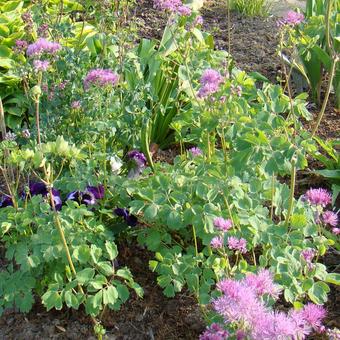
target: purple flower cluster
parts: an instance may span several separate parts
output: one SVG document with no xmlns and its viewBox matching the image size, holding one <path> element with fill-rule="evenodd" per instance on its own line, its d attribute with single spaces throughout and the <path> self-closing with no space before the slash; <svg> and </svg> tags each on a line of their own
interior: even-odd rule
<svg viewBox="0 0 340 340">
<path fill-rule="evenodd" d="M 122 208 L 117 208 L 113 210 L 115 211 L 114 212 L 117 216 L 122 217 L 128 226 L 135 227 L 137 224 L 138 220 L 136 216 L 130 214 L 128 209 Z"/>
<path fill-rule="evenodd" d="M 84 80 L 84 88 L 87 89 L 92 85 L 102 87 L 110 86 L 108 85 L 114 86 L 118 83 L 119 77 L 117 74 L 108 69 L 92 69 L 87 75 Z"/>
<path fill-rule="evenodd" d="M 188 150 L 193 157 L 201 156 L 203 153 L 201 149 L 197 147 L 193 147 Z"/>
<path fill-rule="evenodd" d="M 98 200 L 104 199 L 104 187 L 101 185 L 97 186 L 87 186 L 85 191 L 75 191 L 68 194 L 65 201 L 70 200 L 77 201 L 79 204 L 92 205 L 96 204 Z M 33 196 L 41 195 L 48 203 L 50 203 L 49 190 L 45 183 L 41 182 L 31 182 L 28 186 L 28 191 L 20 194 L 21 199 L 26 200 Z M 63 203 L 60 192 L 56 189 L 52 188 L 53 199 L 56 210 L 61 210 Z M 0 208 L 14 205 L 10 196 L 5 195 L 0 198 Z"/>
<path fill-rule="evenodd" d="M 209 96 L 217 92 L 221 83 L 223 82 L 223 78 L 219 72 L 213 69 L 206 69 L 203 73 L 200 79 L 200 81 L 201 87 L 198 92 L 198 97 L 200 98 L 204 98 Z"/>
<path fill-rule="evenodd" d="M 228 331 L 222 328 L 219 324 L 215 323 L 213 323 L 205 330 L 203 334 L 200 335 L 199 340 L 223 340 L 227 339 L 229 335 Z"/>
<path fill-rule="evenodd" d="M 310 271 L 313 267 L 313 265 L 312 261 L 316 254 L 316 250 L 314 249 L 308 248 L 301 251 L 301 256 L 305 261 L 308 268 Z"/>
<path fill-rule="evenodd" d="M 26 50 L 28 46 L 28 43 L 24 40 L 16 40 L 14 48 L 13 48 L 16 53 L 24 53 Z"/>
<path fill-rule="evenodd" d="M 305 20 L 304 15 L 301 13 L 300 13 L 293 11 L 288 11 L 285 17 L 277 22 L 279 26 L 287 25 L 291 26 L 295 26 L 299 24 Z"/>
<path fill-rule="evenodd" d="M 130 168 L 128 174 L 128 178 L 134 178 L 138 177 L 146 166 L 147 160 L 144 154 L 141 152 L 137 150 L 133 150 L 127 153 L 127 155 L 130 161 Z"/>
<path fill-rule="evenodd" d="M 232 236 L 228 238 L 228 245 L 229 249 L 233 250 L 238 251 L 241 253 L 246 253 L 247 251 L 246 244 L 247 246 L 247 241 L 243 238 L 238 239 L 238 238 Z"/>
<path fill-rule="evenodd" d="M 182 16 L 190 16 L 192 12 L 190 8 L 187 6 L 183 5 L 181 0 L 154 0 L 154 7 L 159 10 L 165 11 L 169 11 L 171 13 L 176 13 Z"/>
<path fill-rule="evenodd" d="M 233 225 L 231 220 L 229 219 L 225 219 L 221 217 L 216 217 L 213 222 L 215 227 L 219 230 L 223 232 L 226 232 L 231 229 Z"/>
<path fill-rule="evenodd" d="M 315 218 L 316 223 L 323 223 L 332 227 L 332 231 L 335 235 L 339 235 L 340 230 L 337 226 L 339 221 L 338 217 L 338 213 L 333 211 L 329 210 L 323 212 L 323 209 L 327 206 L 332 203 L 332 197 L 330 192 L 325 189 L 321 188 L 310 188 L 301 198 L 306 201 L 311 205 L 316 207 Z"/>
<path fill-rule="evenodd" d="M 266 306 L 261 298 L 262 294 L 268 294 L 277 299 L 280 289 L 273 281 L 272 274 L 266 270 L 262 269 L 258 274 L 250 274 L 244 279 L 239 281 L 228 279 L 222 280 L 217 284 L 217 288 L 223 295 L 213 301 L 213 306 L 216 312 L 222 316 L 227 324 L 232 324 L 238 328 L 237 335 L 237 339 L 243 339 L 247 337 L 254 339 L 297 339 L 305 339 L 307 335 L 313 331 L 322 331 L 322 321 L 326 314 L 325 310 L 322 306 L 318 306 L 313 304 L 308 304 L 302 309 L 298 311 L 293 311 L 287 314 L 286 313 L 273 311 Z"/>
<path fill-rule="evenodd" d="M 38 27 L 37 32 L 39 37 L 46 38 L 47 38 L 48 34 L 48 30 L 49 28 L 48 24 L 42 24 L 42 25 Z"/>
<path fill-rule="evenodd" d="M 203 25 L 203 17 L 199 15 L 195 18 L 194 22 L 194 26 L 199 26 Z"/>
<path fill-rule="evenodd" d="M 28 56 L 32 57 L 35 56 L 39 56 L 43 54 L 44 53 L 52 55 L 54 55 L 61 49 L 61 45 L 58 43 L 49 41 L 44 38 L 40 38 L 34 43 L 29 45 L 26 52 Z"/>
</svg>

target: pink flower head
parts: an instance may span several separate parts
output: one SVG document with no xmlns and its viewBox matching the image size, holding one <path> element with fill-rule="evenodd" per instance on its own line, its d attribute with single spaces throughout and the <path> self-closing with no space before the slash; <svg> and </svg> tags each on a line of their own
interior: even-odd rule
<svg viewBox="0 0 340 340">
<path fill-rule="evenodd" d="M 203 98 L 204 98 L 218 91 L 220 85 L 223 81 L 223 78 L 219 72 L 213 69 L 206 69 L 203 73 L 200 79 L 201 88 L 198 92 L 198 97 Z"/>
<path fill-rule="evenodd" d="M 34 60 L 33 63 L 34 68 L 36 72 L 43 71 L 41 72 L 47 71 L 48 68 L 50 64 L 49 61 L 45 60 Z"/>
<path fill-rule="evenodd" d="M 48 36 L 48 31 L 49 27 L 48 24 L 45 23 L 38 27 L 37 32 L 39 37 L 43 37 L 44 38 Z"/>
<path fill-rule="evenodd" d="M 205 330 L 203 334 L 200 335 L 199 340 L 224 340 L 228 338 L 229 334 L 229 333 L 218 324 L 217 323 L 213 323 L 213 324 Z"/>
<path fill-rule="evenodd" d="M 219 230 L 225 232 L 232 228 L 232 221 L 229 219 L 225 219 L 221 217 L 216 217 L 213 222 L 215 227 Z"/>
<path fill-rule="evenodd" d="M 204 25 L 203 24 L 203 20 L 202 16 L 198 15 L 195 19 L 194 22 L 194 26 Z"/>
<path fill-rule="evenodd" d="M 241 329 L 240 329 L 238 330 L 237 330 L 235 334 L 236 338 L 236 340 L 242 340 L 246 339 L 246 335 L 247 335 L 245 331 Z"/>
<path fill-rule="evenodd" d="M 242 238 L 238 239 L 235 237 L 229 237 L 228 240 L 228 245 L 229 249 L 233 250 L 238 251 L 241 253 L 245 253 L 247 252 L 246 245 L 247 244 L 246 240 Z"/>
<path fill-rule="evenodd" d="M 312 303 L 307 303 L 304 307 L 300 312 L 302 317 L 309 326 L 313 329 L 317 331 L 321 328 L 322 324 L 322 321 L 325 317 L 327 313 L 324 307 L 322 306 L 316 305 Z"/>
<path fill-rule="evenodd" d="M 14 49 L 16 53 L 22 53 L 27 49 L 28 45 L 28 43 L 24 40 L 16 40 L 15 45 L 13 49 Z"/>
<path fill-rule="evenodd" d="M 293 11 L 288 11 L 285 17 L 277 21 L 278 27 L 287 25 L 291 26 L 295 26 L 299 24 L 305 20 L 304 15 L 301 13 L 300 13 Z"/>
<path fill-rule="evenodd" d="M 160 10 L 174 12 L 172 13 L 177 12 L 178 8 L 182 6 L 182 1 L 180 0 L 154 0 L 154 6 L 155 8 Z"/>
<path fill-rule="evenodd" d="M 304 249 L 301 253 L 301 255 L 307 263 L 307 264 L 311 264 L 311 263 L 313 259 L 316 254 L 316 251 L 314 249 L 308 248 L 306 249 Z"/>
<path fill-rule="evenodd" d="M 189 151 L 193 157 L 201 156 L 203 153 L 201 149 L 197 147 L 193 147 L 189 149 Z"/>
<path fill-rule="evenodd" d="M 215 249 L 218 249 L 223 247 L 223 238 L 221 236 L 217 236 L 213 238 L 210 243 L 210 246 Z"/>
<path fill-rule="evenodd" d="M 114 86 L 118 83 L 119 77 L 117 74 L 108 69 L 92 69 L 87 75 L 84 80 L 84 88 L 87 89 L 92 85 L 103 87 L 110 85 Z"/>
<path fill-rule="evenodd" d="M 332 228 L 332 233 L 336 235 L 339 235 L 340 233 L 340 228 Z"/>
<path fill-rule="evenodd" d="M 265 269 L 262 269 L 256 274 L 251 273 L 247 275 L 245 279 L 245 283 L 256 291 L 257 295 L 261 296 L 265 294 L 267 294 L 277 299 L 281 291 L 280 287 L 274 283 L 273 279 L 273 275 L 270 271 Z"/>
<path fill-rule="evenodd" d="M 257 340 L 305 339 L 307 335 L 311 333 L 313 329 L 319 331 L 323 329 L 321 322 L 325 315 L 325 311 L 323 307 L 310 304 L 306 305 L 304 309 L 290 313 L 278 312 L 274 311 L 266 306 L 258 291 L 272 291 L 272 286 L 273 282 L 269 271 L 263 270 L 256 275 L 252 274 L 244 279 L 240 281 L 229 279 L 222 280 L 217 284 L 217 288 L 223 295 L 213 301 L 213 307 L 216 312 L 225 319 L 226 324 L 232 324 L 237 327 L 236 339 L 242 340 L 246 338 Z M 274 294 L 277 297 L 276 291 Z M 209 340 L 215 338 L 211 337 Z"/>
<path fill-rule="evenodd" d="M 177 10 L 177 13 L 182 16 L 190 16 L 192 12 L 190 8 L 187 6 L 186 6 L 182 5 L 184 6 L 179 6 Z"/>
<path fill-rule="evenodd" d="M 323 213 L 322 218 L 322 219 L 325 224 L 329 224 L 330 226 L 335 227 L 338 225 L 338 214 L 332 211 L 327 211 Z"/>
<path fill-rule="evenodd" d="M 313 189 L 309 189 L 305 194 L 304 197 L 310 204 L 315 205 L 319 205 L 323 207 L 324 207 L 331 203 L 332 202 L 332 198 L 330 193 L 326 190 L 322 188 L 315 189 L 311 188 Z"/>
<path fill-rule="evenodd" d="M 300 24 L 304 19 L 304 15 L 301 13 L 300 13 L 293 11 L 288 11 L 285 18 L 283 20 L 284 23 L 288 25 L 293 26 Z"/>
<path fill-rule="evenodd" d="M 71 103 L 71 108 L 75 110 L 77 110 L 81 108 L 81 102 L 78 100 L 74 101 Z"/>
<path fill-rule="evenodd" d="M 35 43 L 29 45 L 26 52 L 28 56 L 36 56 L 45 53 L 49 54 L 54 55 L 61 49 L 61 45 L 59 43 L 47 41 L 47 40 L 43 38 L 39 38 Z"/>
</svg>

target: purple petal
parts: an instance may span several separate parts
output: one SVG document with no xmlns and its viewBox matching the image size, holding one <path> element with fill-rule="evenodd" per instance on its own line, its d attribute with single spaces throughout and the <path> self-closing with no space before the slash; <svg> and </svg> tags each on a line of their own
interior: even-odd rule
<svg viewBox="0 0 340 340">
<path fill-rule="evenodd" d="M 95 199 L 103 199 L 104 197 L 104 190 L 105 190 L 103 185 L 98 185 L 100 186 L 87 186 L 87 191 L 94 195 Z"/>
</svg>

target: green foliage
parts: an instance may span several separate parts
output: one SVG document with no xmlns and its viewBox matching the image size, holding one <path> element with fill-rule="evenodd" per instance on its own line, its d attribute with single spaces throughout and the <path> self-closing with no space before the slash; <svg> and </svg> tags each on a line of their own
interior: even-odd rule
<svg viewBox="0 0 340 340">
<path fill-rule="evenodd" d="M 332 179 L 334 198 L 339 190 L 338 156 L 335 150 L 336 143 L 326 142 L 304 130 L 301 119 L 309 120 L 313 117 L 307 109 L 306 92 L 291 99 L 280 86 L 271 84 L 260 74 L 248 74 L 234 67 L 230 55 L 224 51 L 215 51 L 212 37 L 194 26 L 201 0 L 187 2 L 194 11 L 189 17 L 172 16 L 160 42 L 145 39 L 133 45 L 134 29 L 127 26 L 130 1 L 110 2 L 104 6 L 90 1 L 67 1 L 60 16 L 60 1 L 45 2 L 42 8 L 28 2 L 10 1 L 0 6 L 5 22 L 9 22 L 8 15 L 14 17 L 8 29 L 0 27 L 1 35 L 20 34 L 31 42 L 36 40 L 36 27 L 46 20 L 50 25 L 50 35 L 61 42 L 63 49 L 46 72 L 34 72 L 32 61 L 12 52 L 13 44 L 1 49 L 5 62 L 1 70 L 1 97 L 5 107 L 7 124 L 13 131 L 0 145 L 0 166 L 6 185 L 6 194 L 0 197 L 0 238 L 5 251 L 5 264 L 0 274 L 0 312 L 14 305 L 24 313 L 31 309 L 35 297 L 39 297 L 47 310 L 84 307 L 87 314 L 96 318 L 95 332 L 100 338 L 105 332 L 98 318 L 106 307 L 117 310 L 127 301 L 132 291 L 141 298 L 144 290 L 135 281 L 129 268 L 117 266 L 119 241 L 136 237 L 139 243 L 155 254 L 148 267 L 157 274 L 157 282 L 168 298 L 187 288 L 207 310 L 212 299 L 218 296 L 215 284 L 224 278 L 240 279 L 263 268 L 271 269 L 287 303 L 300 307 L 309 300 L 321 305 L 326 302 L 330 284 L 339 284 L 338 274 L 328 272 L 321 259 L 330 247 L 340 248 L 338 240 L 316 216 L 322 215 L 323 207 L 311 205 L 303 199 L 295 196 L 294 172 L 307 168 L 307 155 L 323 162 L 326 168 L 317 172 Z M 296 45 L 308 62 L 317 56 L 326 70 L 330 63 L 320 45 L 322 38 L 321 16 L 305 24 L 304 40 Z M 120 76 L 116 85 L 84 87 L 84 79 L 91 69 L 111 69 Z M 224 78 L 217 90 L 205 99 L 198 96 L 202 72 L 212 67 Z M 180 150 L 170 163 L 155 161 L 153 143 L 162 148 L 178 142 Z M 105 196 L 89 203 L 82 198 L 71 200 L 69 193 L 81 197 L 89 187 L 102 184 Z M 227 241 L 232 236 L 247 241 L 246 253 L 228 248 Z M 232 228 L 223 235 L 214 224 L 215 217 L 232 219 Z M 29 9 L 33 14 L 33 33 L 23 29 L 21 14 Z M 42 182 L 47 190 L 36 196 L 25 186 L 34 180 Z M 144 151 L 149 168 L 142 159 L 134 159 L 129 152 L 133 149 Z M 316 253 L 313 262 L 307 263 L 301 253 L 308 249 Z M 63 205 L 57 211 L 52 188 L 59 191 Z M 215 250 L 210 241 L 217 236 L 223 237 L 223 246 Z M 20 132 L 19 127 L 23 122 L 30 127 L 30 134 Z M 261 2 L 247 2 L 252 14 Z M 184 149 L 196 145 L 202 150 L 196 154 Z M 38 121 L 41 129 L 41 142 L 36 142 Z M 130 176 L 132 166 L 137 166 L 136 176 Z M 138 217 L 138 228 L 131 228 Z M 285 184 L 291 175 L 291 186 Z M 1 44 L 9 42 L 2 37 Z"/>
<path fill-rule="evenodd" d="M 268 16 L 270 11 L 271 5 L 272 0 L 255 0 L 251 1 L 245 0 L 230 0 L 231 6 L 231 7 L 240 13 L 246 16 L 254 17 L 259 16 Z"/>
</svg>

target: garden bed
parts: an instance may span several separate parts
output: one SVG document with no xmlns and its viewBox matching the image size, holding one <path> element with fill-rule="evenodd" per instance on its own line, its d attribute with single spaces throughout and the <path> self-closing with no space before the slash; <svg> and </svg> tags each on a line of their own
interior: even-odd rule
<svg viewBox="0 0 340 340">
<path fill-rule="evenodd" d="M 195 298 L 186 291 L 177 294 L 175 298 L 166 298 L 157 283 L 157 275 L 151 272 L 148 263 L 155 256 L 133 241 L 133 244 L 120 244 L 118 262 L 120 266 L 129 266 L 135 279 L 144 289 L 144 298 L 140 299 L 134 294 L 119 312 L 105 311 L 103 318 L 103 324 L 106 329 L 106 335 L 108 339 L 126 340 L 130 339 L 151 340 L 197 339 L 206 326 Z M 232 11 L 231 16 L 232 37 L 231 52 L 237 67 L 248 72 L 258 72 L 274 83 L 279 83 L 282 68 L 280 60 L 277 56 L 278 33 L 276 17 L 262 18 L 246 18 Z M 29 313 L 23 314 L 14 309 L 7 310 L 0 318 L 0 339 L 95 339 L 91 320 L 81 307 L 79 311 L 64 308 L 60 311 L 47 311 L 38 301 Z M 153 0 L 141 0 L 135 10 L 135 14 L 140 38 L 160 38 L 166 24 L 166 17 L 153 8 Z M 202 12 L 204 20 L 203 28 L 213 34 L 217 49 L 228 50 L 227 10 L 223 4 L 211 2 Z M 334 107 L 334 99 L 332 96 L 317 134 L 324 138 L 338 138 L 340 131 L 340 116 Z M 331 285 L 328 301 L 325 306 L 328 312 L 324 325 L 331 328 L 340 327 L 340 286 Z M 328 186 L 323 179 L 304 174 L 298 173 L 298 179 L 302 179 L 301 186 L 297 180 L 296 198 L 315 182 L 323 186 Z M 339 273 L 339 251 L 327 252 L 321 260 L 332 273 L 335 269 Z M 179 152 L 179 146 L 160 152 L 154 157 L 157 161 L 164 161 L 170 164 Z M 310 162 L 309 170 L 318 169 L 321 164 Z M 319 335 L 313 334 L 308 339 L 323 339 Z M 309 131 L 314 127 L 309 121 L 305 126 Z M 315 107 L 312 111 L 316 117 L 318 111 Z"/>
</svg>

